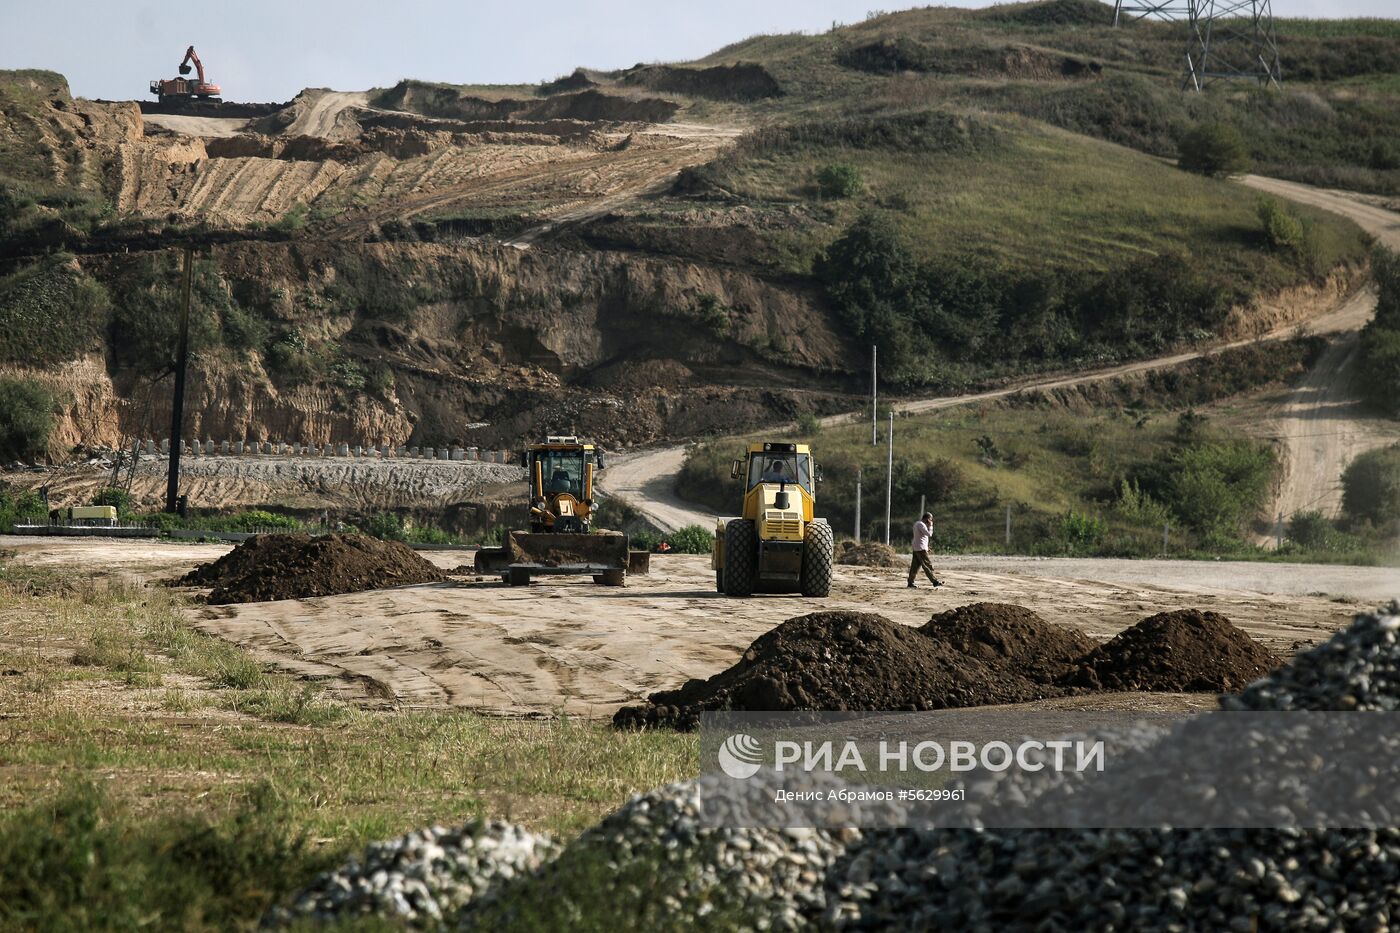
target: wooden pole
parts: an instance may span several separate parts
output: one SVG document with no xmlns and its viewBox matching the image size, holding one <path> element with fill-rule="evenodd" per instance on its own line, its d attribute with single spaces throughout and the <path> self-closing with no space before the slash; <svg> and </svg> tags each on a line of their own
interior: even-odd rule
<svg viewBox="0 0 1400 933">
<path fill-rule="evenodd" d="M 193 246 L 186 246 L 184 259 L 183 292 L 176 352 L 174 394 L 172 407 L 171 444 L 167 480 L 166 513 L 178 512 L 180 455 L 182 444 L 182 426 L 187 363 L 192 276 Z"/>
</svg>

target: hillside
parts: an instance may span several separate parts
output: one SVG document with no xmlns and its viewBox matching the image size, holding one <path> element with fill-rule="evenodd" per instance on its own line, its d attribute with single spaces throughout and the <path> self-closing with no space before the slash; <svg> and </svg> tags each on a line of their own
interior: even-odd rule
<svg viewBox="0 0 1400 933">
<path fill-rule="evenodd" d="M 1286 87 L 1274 92 L 1227 88 L 1196 96 L 1177 91 L 1177 35 L 1161 25 L 1111 29 L 1103 4 L 1056 0 L 980 11 L 935 8 L 884 15 L 819 36 L 757 36 L 696 62 L 601 72 L 581 68 L 537 87 L 471 87 L 408 81 L 361 95 L 308 90 L 272 116 L 242 119 L 142 115 L 135 104 L 74 100 L 58 74 L 0 72 L 0 368 L 50 389 L 60 410 L 52 445 L 116 444 L 131 433 L 164 436 L 180 243 L 199 244 L 190 429 L 206 437 L 501 446 L 547 430 L 578 430 L 611 445 L 628 445 L 845 409 L 872 340 L 883 345 L 891 388 L 934 392 L 1034 370 L 1080 367 L 1278 325 L 1346 286 L 1365 259 L 1366 237 L 1336 216 L 1290 207 L 1306 236 L 1287 249 L 1270 244 L 1258 214 L 1258 194 L 1164 164 L 1185 128 L 1219 118 L 1240 126 L 1261 172 L 1394 194 L 1400 183 L 1386 147 L 1400 136 L 1400 29 L 1388 21 L 1279 23 Z"/>
</svg>

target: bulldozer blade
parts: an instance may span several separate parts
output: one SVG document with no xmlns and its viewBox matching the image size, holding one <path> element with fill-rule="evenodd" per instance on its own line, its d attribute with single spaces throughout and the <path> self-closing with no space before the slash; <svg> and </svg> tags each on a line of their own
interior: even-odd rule
<svg viewBox="0 0 1400 933">
<path fill-rule="evenodd" d="M 510 561 L 504 547 L 482 547 L 477 550 L 474 560 L 474 570 L 480 574 L 498 574 L 503 572 L 508 568 Z"/>
<path fill-rule="evenodd" d="M 576 567 L 578 573 L 599 573 L 605 570 L 626 570 L 629 564 L 626 535 L 610 533 L 589 534 L 577 533 L 536 533 L 512 531 L 507 537 L 504 547 L 510 566 L 526 565 L 544 571 L 566 572 Z"/>
</svg>

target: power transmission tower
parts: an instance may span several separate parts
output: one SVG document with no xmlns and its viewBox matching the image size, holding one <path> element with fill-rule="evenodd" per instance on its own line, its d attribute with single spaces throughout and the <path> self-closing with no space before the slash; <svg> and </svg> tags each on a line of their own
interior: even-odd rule
<svg viewBox="0 0 1400 933">
<path fill-rule="evenodd" d="M 1193 14 L 1192 6 L 1195 0 L 1116 0 L 1115 6 L 1114 25 L 1118 26 L 1122 21 L 1131 21 L 1151 18 L 1169 21 L 1176 21 L 1190 18 Z"/>
<path fill-rule="evenodd" d="M 1116 0 L 1114 24 L 1147 19 L 1186 23 L 1188 34 L 1184 88 L 1200 91 L 1213 80 L 1253 80 L 1270 87 L 1281 84 L 1281 73 L 1270 0 Z"/>
<path fill-rule="evenodd" d="M 1270 0 L 1191 0 L 1194 11 L 1189 23 L 1191 37 L 1187 55 L 1186 87 L 1199 91 L 1213 80 L 1252 80 L 1267 86 L 1276 87 L 1281 83 L 1281 73 Z"/>
</svg>

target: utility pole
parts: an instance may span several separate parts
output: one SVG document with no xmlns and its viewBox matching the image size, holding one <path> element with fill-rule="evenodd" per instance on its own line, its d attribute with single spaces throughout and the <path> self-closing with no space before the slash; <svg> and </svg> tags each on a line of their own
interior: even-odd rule
<svg viewBox="0 0 1400 933">
<path fill-rule="evenodd" d="M 872 446 L 878 446 L 878 393 L 877 360 L 878 346 L 872 343 Z"/>
<path fill-rule="evenodd" d="M 889 414 L 889 421 L 887 451 L 887 480 L 886 513 L 884 536 L 884 543 L 889 546 L 891 539 L 892 502 L 893 441 L 893 422 L 894 414 L 892 410 Z"/>
<path fill-rule="evenodd" d="M 193 246 L 188 244 L 185 248 L 182 300 L 176 354 L 174 393 L 172 408 L 171 443 L 167 480 L 166 513 L 178 512 L 179 500 L 179 468 L 182 443 L 182 427 L 188 345 L 192 276 Z"/>
<path fill-rule="evenodd" d="M 856 480 L 855 503 L 854 540 L 856 544 L 860 544 L 861 532 L 861 488 L 862 472 L 860 467 L 858 467 Z"/>
</svg>

